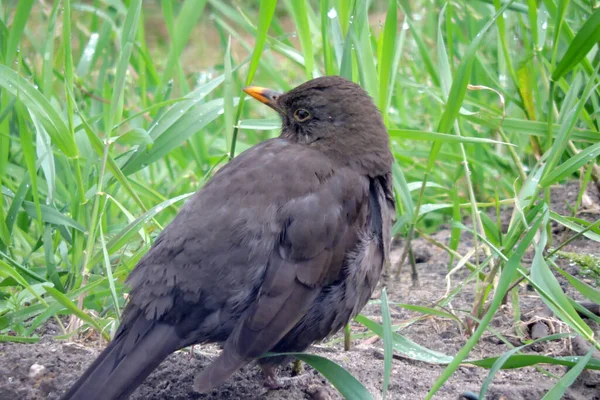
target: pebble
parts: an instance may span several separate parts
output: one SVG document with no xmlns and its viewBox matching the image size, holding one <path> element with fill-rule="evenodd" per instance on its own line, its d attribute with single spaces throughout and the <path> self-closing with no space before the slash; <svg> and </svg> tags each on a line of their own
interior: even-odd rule
<svg viewBox="0 0 600 400">
<path fill-rule="evenodd" d="M 46 368 L 42 365 L 36 363 L 32 365 L 31 366 L 29 370 L 29 377 L 33 379 L 34 379 L 44 374 L 46 370 Z"/>
</svg>

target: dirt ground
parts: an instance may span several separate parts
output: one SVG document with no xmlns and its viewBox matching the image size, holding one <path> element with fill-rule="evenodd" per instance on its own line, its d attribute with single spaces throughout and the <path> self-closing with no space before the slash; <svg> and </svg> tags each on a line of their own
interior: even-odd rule
<svg viewBox="0 0 600 400">
<path fill-rule="evenodd" d="M 287 387 L 277 390 L 268 390 L 264 387 L 260 370 L 253 365 L 245 367 L 226 383 L 209 394 L 197 394 L 192 391 L 193 375 L 215 358 L 219 351 L 217 346 L 196 346 L 194 358 L 187 350 L 173 354 L 138 388 L 131 398 L 149 400 L 178 399 L 337 399 L 341 396 L 323 377 L 306 366 L 301 379 L 289 379 Z M 95 342 L 77 343 L 53 340 L 53 336 L 59 333 L 55 325 L 48 323 L 41 341 L 36 344 L 0 343 L 0 400 L 33 399 L 58 399 L 99 353 L 102 344 Z M 395 283 L 389 290 L 390 301 L 429 306 L 445 294 L 448 254 L 419 237 L 414 242 L 419 278 L 419 287 L 412 287 L 409 271 L 406 267 L 399 283 Z M 309 351 L 332 359 L 346 368 L 379 399 L 383 380 L 383 354 L 381 341 L 365 338 L 354 340 L 350 352 L 344 352 L 339 333 L 331 340 L 313 347 Z M 445 367 L 417 361 L 395 354 L 388 399 L 422 399 Z M 557 381 L 535 368 L 530 367 L 516 370 L 500 371 L 493 380 L 486 399 L 540 399 Z M 439 318 L 425 318 L 401 330 L 401 334 L 422 345 L 453 356 L 468 340 L 464 330 L 455 322 Z M 520 288 L 521 326 L 529 335 L 534 324 L 528 322 L 538 319 L 545 320 L 535 329 L 560 332 L 568 329 L 549 314 L 536 294 L 523 284 Z M 460 399 L 467 392 L 477 393 L 488 373 L 486 369 L 462 365 L 436 395 L 435 399 Z M 565 399 L 600 399 L 600 371 L 585 371 L 566 393 Z M 582 355 L 587 351 L 586 342 L 565 339 L 529 347 L 524 351 L 553 356 Z M 491 325 L 514 345 L 521 345 L 508 304 L 499 310 Z M 568 205 L 574 205 L 579 185 L 575 182 L 555 189 L 552 195 L 552 208 L 563 215 L 568 214 Z M 469 357 L 478 359 L 502 354 L 510 348 L 493 335 L 486 333 Z M 577 215 L 589 221 L 599 218 L 600 193 L 591 184 L 583 204 L 587 211 Z M 471 284 L 452 301 L 452 309 L 464 318 L 462 310 L 470 310 L 474 299 L 474 289 Z M 598 243 L 584 239 L 574 241 L 564 250 L 583 254 L 600 255 Z M 399 307 L 392 307 L 393 324 L 405 322 L 418 314 Z M 362 313 L 380 322 L 379 305 L 369 304 Z M 452 287 L 467 277 L 469 270 L 463 269 L 452 275 Z M 577 274 L 578 266 L 566 260 L 557 260 L 570 274 Z M 569 233 L 557 226 L 553 230 L 555 243 L 561 242 Z M 448 243 L 450 230 L 444 229 L 432 236 L 439 242 Z M 460 253 L 465 255 L 473 241 L 466 236 L 461 239 Z M 567 370 L 563 367 L 541 366 L 556 376 L 562 376 Z M 402 244 L 398 243 L 392 254 L 393 261 L 400 257 Z M 361 325 L 353 323 L 353 333 L 367 332 Z M 291 377 L 291 370 L 290 365 L 280 373 L 280 377 Z M 507 209 L 502 221 L 508 221 L 511 210 Z M 588 321 L 598 335 L 600 328 Z M 563 288 L 575 296 L 566 284 Z M 380 295 L 379 289 L 374 295 L 375 300 Z M 530 259 L 526 255 L 524 265 Z"/>
</svg>

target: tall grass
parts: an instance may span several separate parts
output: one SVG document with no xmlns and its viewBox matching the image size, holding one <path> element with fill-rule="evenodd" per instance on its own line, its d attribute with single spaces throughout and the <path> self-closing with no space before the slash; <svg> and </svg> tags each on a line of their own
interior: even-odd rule
<svg viewBox="0 0 600 400">
<path fill-rule="evenodd" d="M 584 368 L 600 368 L 600 363 L 589 357 L 555 358 L 520 354 L 521 346 L 496 359 L 466 359 L 506 297 L 512 298 L 515 318 L 519 315 L 518 282 L 526 281 L 561 320 L 598 350 L 600 346 L 573 297 L 566 295 L 555 277 L 564 275 L 578 296 L 600 304 L 600 291 L 559 268 L 553 260 L 564 243 L 552 243 L 548 234 L 551 220 L 572 232 L 565 242 L 581 237 L 600 242 L 600 221 L 590 223 L 550 208 L 550 187 L 577 176 L 581 182 L 580 197 L 588 184 L 599 185 L 600 123 L 600 9 L 595 1 L 574 0 L 445 2 L 433 0 L 423 2 L 354 0 L 229 2 L 187 0 L 178 2 L 104 1 L 75 2 L 19 0 L 0 4 L 0 270 L 0 341 L 36 342 L 38 328 L 53 317 L 66 337 L 91 327 L 109 339 L 125 301 L 123 280 L 148 249 L 157 233 L 173 218 L 182 201 L 205 182 L 228 158 L 277 133 L 279 123 L 266 108 L 246 105 L 240 88 L 252 82 L 285 90 L 313 76 L 340 74 L 361 83 L 384 113 L 397 163 L 393 168 L 398 207 L 394 234 L 406 238 L 403 260 L 410 259 L 410 238 L 434 231 L 441 223 L 452 222 L 450 244 L 440 244 L 450 255 L 449 270 L 459 265 L 472 271 L 469 279 L 479 282 L 472 313 L 457 316 L 440 309 L 420 307 L 416 311 L 456 320 L 468 327 L 470 336 L 456 356 L 440 355 L 405 339 L 390 322 L 387 298 L 383 298 L 383 326 L 361 315 L 357 320 L 385 339 L 384 396 L 387 390 L 392 350 L 448 366 L 428 393 L 431 398 L 462 362 L 490 368 L 490 381 L 499 368 L 549 363 L 574 366 L 547 395 L 557 398 Z M 367 390 L 349 375 L 341 375 L 335 364 L 315 356 L 299 356 L 326 375 L 346 396 L 364 398 Z M 475 250 L 464 255 L 458 252 L 461 236 L 466 231 L 475 237 Z M 503 206 L 514 210 L 509 227 L 503 227 L 495 217 Z M 535 255 L 531 265 L 522 264 L 523 254 L 532 248 Z M 440 303 L 447 302 L 463 288 L 462 284 Z"/>
</svg>

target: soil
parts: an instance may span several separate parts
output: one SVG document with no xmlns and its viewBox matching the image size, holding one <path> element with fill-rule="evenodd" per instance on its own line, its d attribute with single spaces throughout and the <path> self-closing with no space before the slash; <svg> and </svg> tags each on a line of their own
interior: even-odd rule
<svg viewBox="0 0 600 400">
<path fill-rule="evenodd" d="M 318 373 L 306 365 L 300 377 L 292 378 L 291 365 L 284 368 L 279 375 L 286 380 L 286 387 L 276 390 L 265 389 L 260 369 L 253 365 L 245 367 L 219 388 L 208 394 L 197 394 L 192 391 L 193 375 L 215 358 L 219 351 L 217 346 L 197 346 L 192 357 L 188 349 L 169 356 L 135 392 L 130 398 L 147 400 L 178 399 L 340 399 L 340 394 Z M 97 341 L 66 342 L 53 339 L 59 332 L 55 325 L 48 323 L 39 344 L 0 343 L 0 399 L 58 399 L 100 352 L 102 344 Z M 447 292 L 447 253 L 419 237 L 414 242 L 419 284 L 416 288 L 412 285 L 409 268 L 405 267 L 400 282 L 395 282 L 387 290 L 391 302 L 430 306 Z M 350 351 L 345 352 L 339 333 L 329 341 L 312 347 L 309 352 L 322 355 L 344 366 L 374 394 L 379 399 L 383 380 L 383 353 L 381 341 L 370 336 L 354 340 Z M 519 327 L 529 336 L 569 331 L 545 307 L 535 292 L 522 283 L 519 288 L 522 321 L 515 323 L 510 303 L 498 311 L 490 325 L 515 346 L 522 344 L 515 328 Z M 533 367 L 498 372 L 489 388 L 486 399 L 540 399 L 557 382 L 548 373 L 561 377 L 567 368 L 544 365 L 537 369 Z M 388 395 L 389 399 L 422 399 L 444 369 L 443 365 L 430 364 L 395 354 L 393 362 L 393 370 Z M 462 325 L 448 319 L 428 317 L 418 320 L 400 331 L 402 335 L 428 348 L 450 355 L 456 354 L 469 338 Z M 461 366 L 437 393 L 435 399 L 477 398 L 468 393 L 478 393 L 489 371 L 480 367 Z M 525 352 L 554 356 L 583 355 L 589 347 L 580 339 L 564 339 L 527 347 Z M 600 371 L 585 371 L 566 392 L 565 399 L 600 399 Z M 556 188 L 552 193 L 552 209 L 563 215 L 569 215 L 568 206 L 575 204 L 579 185 L 575 182 Z M 500 355 L 510 348 L 490 332 L 486 332 L 469 357 L 476 359 Z M 463 319 L 472 306 L 475 292 L 473 284 L 469 284 L 451 302 L 451 309 Z M 599 218 L 600 195 L 595 186 L 589 185 L 583 206 L 586 210 L 577 216 L 590 221 Z M 600 256 L 600 245 L 588 239 L 578 239 L 565 247 L 565 251 Z M 391 312 L 394 325 L 404 323 L 420 314 L 393 305 Z M 468 277 L 469 271 L 464 267 L 451 275 L 451 288 Z M 370 304 L 362 312 L 380 323 L 380 305 Z M 579 267 L 567 260 L 558 259 L 559 265 L 576 276 Z M 554 244 L 564 240 L 570 234 L 556 226 L 553 232 Z M 449 243 L 449 229 L 442 229 L 432 236 L 441 243 Z M 461 240 L 460 254 L 466 254 L 474 241 L 466 235 Z M 392 260 L 399 260 L 402 243 L 398 243 L 392 253 Z M 351 330 L 356 334 L 367 331 L 360 325 L 354 322 Z M 508 222 L 512 209 L 503 210 L 502 222 Z M 598 337 L 600 326 L 586 319 Z M 564 288 L 571 296 L 578 297 L 567 284 Z M 381 292 L 377 290 L 373 299 L 378 299 Z M 525 256 L 524 266 L 530 257 Z"/>
</svg>

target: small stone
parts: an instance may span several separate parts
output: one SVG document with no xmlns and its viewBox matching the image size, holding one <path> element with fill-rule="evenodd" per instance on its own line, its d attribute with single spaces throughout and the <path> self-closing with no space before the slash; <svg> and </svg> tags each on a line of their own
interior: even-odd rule
<svg viewBox="0 0 600 400">
<path fill-rule="evenodd" d="M 44 366 L 36 363 L 32 365 L 31 366 L 29 370 L 29 377 L 33 379 L 37 378 L 45 373 L 46 369 Z"/>
<path fill-rule="evenodd" d="M 319 386 L 317 387 L 311 387 L 308 392 L 310 396 L 311 400 L 331 400 L 332 396 L 330 390 L 325 386 Z"/>
<path fill-rule="evenodd" d="M 531 332 L 530 335 L 533 340 L 535 340 L 548 336 L 550 333 L 549 328 L 545 323 L 541 321 L 536 321 L 531 328 Z"/>
</svg>

